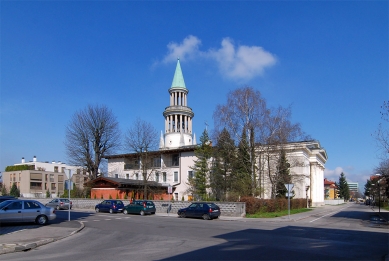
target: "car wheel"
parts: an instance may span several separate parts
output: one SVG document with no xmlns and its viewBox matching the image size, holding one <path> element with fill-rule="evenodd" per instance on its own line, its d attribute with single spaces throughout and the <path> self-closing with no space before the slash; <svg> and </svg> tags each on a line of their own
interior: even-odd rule
<svg viewBox="0 0 389 261">
<path fill-rule="evenodd" d="M 214 216 L 214 219 L 218 219 L 219 217 L 220 216 L 216 216 L 215 218 Z"/>
<path fill-rule="evenodd" d="M 140 212 L 141 217 L 142 216 L 146 215 L 145 214 L 145 213 L 142 209 Z"/>
<path fill-rule="evenodd" d="M 112 208 L 111 210 L 110 208 L 109 213 L 112 214 L 113 212 Z"/>
<path fill-rule="evenodd" d="M 123 214 L 127 214 L 126 215 L 128 214 L 128 210 L 126 208 L 123 212 Z"/>
<path fill-rule="evenodd" d="M 179 216 L 182 218 L 186 218 L 186 214 L 183 212 L 181 212 Z"/>
<path fill-rule="evenodd" d="M 151 212 L 151 214 L 155 214 L 155 212 Z"/>
<path fill-rule="evenodd" d="M 48 222 L 48 218 L 46 216 L 42 215 L 41 215 L 37 217 L 35 221 L 37 224 L 42 225 L 46 225 Z"/>
<path fill-rule="evenodd" d="M 211 217 L 207 214 L 205 214 L 202 216 L 204 220 L 209 220 L 210 218 Z"/>
<path fill-rule="evenodd" d="M 100 212 L 99 208 L 95 208 L 95 212 L 97 213 Z"/>
</svg>

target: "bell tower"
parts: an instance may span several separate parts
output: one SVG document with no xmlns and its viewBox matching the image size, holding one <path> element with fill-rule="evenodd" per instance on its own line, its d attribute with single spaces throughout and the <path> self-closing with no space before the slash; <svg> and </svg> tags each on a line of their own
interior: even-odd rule
<svg viewBox="0 0 389 261">
<path fill-rule="evenodd" d="M 187 106 L 187 96 L 190 91 L 186 88 L 184 79 L 181 68 L 179 59 L 178 58 L 176 68 L 171 87 L 168 91 L 170 96 L 170 104 L 163 113 L 165 120 L 165 131 L 163 135 L 161 132 L 160 149 L 177 148 L 196 144 L 195 137 L 192 132 L 192 121 L 194 114 L 191 108 Z"/>
</svg>

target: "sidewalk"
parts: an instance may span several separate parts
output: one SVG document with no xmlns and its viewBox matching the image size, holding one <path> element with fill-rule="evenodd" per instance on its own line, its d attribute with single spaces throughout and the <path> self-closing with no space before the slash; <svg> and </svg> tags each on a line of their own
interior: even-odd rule
<svg viewBox="0 0 389 261">
<path fill-rule="evenodd" d="M 49 243 L 57 241 L 70 236 L 81 231 L 84 227 L 84 223 L 77 221 L 68 221 L 56 224 L 52 224 L 48 226 L 37 226 L 32 229 L 27 229 L 21 230 L 8 234 L 0 235 L 0 255 L 3 254 L 32 249 Z M 8 226 L 3 226 L 5 227 L 1 227 L 2 230 L 6 230 Z"/>
</svg>

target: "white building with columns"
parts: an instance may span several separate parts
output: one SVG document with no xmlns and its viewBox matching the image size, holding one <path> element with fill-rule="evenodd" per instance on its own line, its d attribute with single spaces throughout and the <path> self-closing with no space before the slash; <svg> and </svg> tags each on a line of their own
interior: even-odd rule
<svg viewBox="0 0 389 261">
<path fill-rule="evenodd" d="M 149 173 L 149 180 L 157 182 L 166 187 L 166 192 L 169 185 L 173 187 L 173 199 L 178 200 L 190 200 L 191 196 L 189 192 L 188 180 L 195 174 L 192 168 L 196 159 L 194 151 L 196 147 L 196 137 L 193 131 L 193 121 L 194 113 L 188 105 L 188 97 L 189 91 L 186 87 L 180 63 L 178 59 L 171 87 L 168 89 L 169 95 L 169 104 L 163 112 L 165 130 L 161 132 L 159 150 L 150 152 Z M 285 145 L 287 159 L 291 164 L 290 171 L 294 185 L 295 198 L 308 198 L 312 200 L 312 206 L 319 206 L 324 204 L 324 170 L 327 159 L 327 154 L 318 141 L 302 141 Z M 141 180 L 142 176 L 139 158 L 136 153 L 123 154 L 107 156 L 108 162 L 108 176 L 114 178 Z M 263 148 L 257 146 L 256 153 L 256 168 L 263 172 L 258 177 L 258 183 L 262 188 L 260 198 L 271 198 L 271 184 L 269 175 L 273 175 L 276 167 L 276 161 L 263 167 L 264 158 Z"/>
</svg>

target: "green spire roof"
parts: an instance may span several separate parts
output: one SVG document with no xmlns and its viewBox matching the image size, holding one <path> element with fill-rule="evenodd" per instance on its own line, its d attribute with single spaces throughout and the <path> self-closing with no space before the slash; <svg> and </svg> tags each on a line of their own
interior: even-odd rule
<svg viewBox="0 0 389 261">
<path fill-rule="evenodd" d="M 182 72 L 179 60 L 178 58 L 176 68 L 173 80 L 171 87 L 171 88 L 175 87 L 179 87 L 186 88 L 183 75 Z"/>
</svg>

